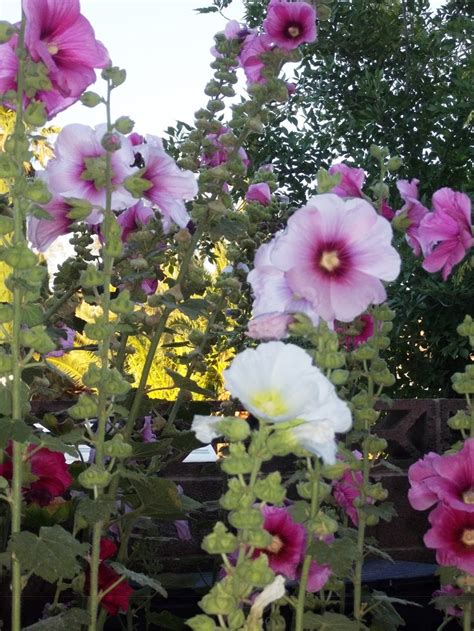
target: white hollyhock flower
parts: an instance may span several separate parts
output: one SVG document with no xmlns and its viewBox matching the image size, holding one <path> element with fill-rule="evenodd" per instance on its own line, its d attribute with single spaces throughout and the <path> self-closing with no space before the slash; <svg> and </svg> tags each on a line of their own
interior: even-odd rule
<svg viewBox="0 0 474 631">
<path fill-rule="evenodd" d="M 249 620 L 254 621 L 260 620 L 262 617 L 264 609 L 273 602 L 283 597 L 285 593 L 285 578 L 281 575 L 277 575 L 271 584 L 267 585 L 259 595 L 255 599 L 249 613 Z"/>
<path fill-rule="evenodd" d="M 195 415 L 191 427 L 191 431 L 194 431 L 198 440 L 206 444 L 211 443 L 214 439 L 219 437 L 221 434 L 217 429 L 217 424 L 223 418 L 210 416 Z"/>
<path fill-rule="evenodd" d="M 336 446 L 334 424 L 329 420 L 322 420 L 318 421 L 304 423 L 290 430 L 297 443 L 306 450 L 321 457 L 326 464 L 334 464 L 336 460 L 337 444 Z"/>
</svg>

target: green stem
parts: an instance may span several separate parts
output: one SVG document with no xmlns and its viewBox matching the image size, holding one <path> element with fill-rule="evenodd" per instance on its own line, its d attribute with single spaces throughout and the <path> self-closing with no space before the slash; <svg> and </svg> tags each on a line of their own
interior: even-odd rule
<svg viewBox="0 0 474 631">
<path fill-rule="evenodd" d="M 354 618 L 358 621 L 362 621 L 363 613 L 361 606 L 362 582 L 362 573 L 364 558 L 365 530 L 366 528 L 366 514 L 363 506 L 361 509 L 358 509 L 358 526 L 357 549 L 357 554 L 355 566 L 353 582 L 354 594 Z M 364 505 L 366 498 L 364 488 L 369 484 L 370 464 L 368 456 L 367 442 L 365 440 L 363 450 L 363 487 L 361 491 L 360 499 Z"/>
<path fill-rule="evenodd" d="M 300 581 L 296 610 L 295 631 L 304 631 L 303 623 L 307 585 L 312 558 L 312 554 L 308 552 L 309 547 L 311 544 L 311 538 L 307 537 L 307 550 L 304 558 Z M 319 510 L 320 484 L 320 460 L 316 458 L 314 470 L 311 466 L 310 461 L 308 464 L 309 474 L 311 482 L 311 492 L 310 515 L 308 530 L 311 530 L 316 516 Z"/>
</svg>

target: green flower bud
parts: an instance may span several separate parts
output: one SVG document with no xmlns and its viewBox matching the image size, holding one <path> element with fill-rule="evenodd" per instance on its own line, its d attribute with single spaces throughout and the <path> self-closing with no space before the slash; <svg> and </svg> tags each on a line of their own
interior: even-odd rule
<svg viewBox="0 0 474 631">
<path fill-rule="evenodd" d="M 231 441 L 236 442 L 246 440 L 250 434 L 250 427 L 247 421 L 244 420 L 237 417 L 228 417 L 221 420 L 217 423 L 217 429 L 226 437 Z"/>
<path fill-rule="evenodd" d="M 107 372 L 103 386 L 104 390 L 108 396 L 118 396 L 126 394 L 130 389 L 130 384 L 122 375 L 117 368 L 113 368 Z"/>
<path fill-rule="evenodd" d="M 98 411 L 98 407 L 97 398 L 94 396 L 85 394 L 81 394 L 76 404 L 69 408 L 68 412 L 71 417 L 75 419 L 93 418 L 97 417 Z"/>
<path fill-rule="evenodd" d="M 367 393 L 368 392 L 364 390 L 353 396 L 351 400 L 352 405 L 356 408 L 362 408 L 371 406 L 373 400 L 371 396 Z"/>
<path fill-rule="evenodd" d="M 101 144 L 104 149 L 109 152 L 113 152 L 117 151 L 121 148 L 122 144 L 121 140 L 120 135 L 114 132 L 108 132 L 101 138 Z"/>
<path fill-rule="evenodd" d="M 268 557 L 263 554 L 258 557 L 257 559 L 253 560 L 248 559 L 240 563 L 236 568 L 236 574 L 237 578 L 251 584 L 256 587 L 264 587 L 272 582 L 275 573 L 268 567 Z"/>
<path fill-rule="evenodd" d="M 81 273 L 80 280 L 81 285 L 85 288 L 92 288 L 104 285 L 105 281 L 105 276 L 104 272 L 100 271 L 95 265 L 89 264 L 87 268 Z"/>
<path fill-rule="evenodd" d="M 454 430 L 462 430 L 462 429 L 466 430 L 470 429 L 471 421 L 471 415 L 469 415 L 464 411 L 459 411 L 452 417 L 447 422 L 449 427 Z"/>
<path fill-rule="evenodd" d="M 334 352 L 316 351 L 315 356 L 316 364 L 320 367 L 324 369 L 337 369 L 342 367 L 345 363 L 345 357 L 343 353 Z"/>
<path fill-rule="evenodd" d="M 105 80 L 110 80 L 113 88 L 115 88 L 122 84 L 126 79 L 126 71 L 114 66 L 102 70 L 101 75 Z"/>
<path fill-rule="evenodd" d="M 227 492 L 220 498 L 220 505 L 227 510 L 232 510 L 244 507 L 250 507 L 255 501 L 255 495 L 251 492 L 247 491 L 240 483 L 238 479 L 234 478 L 229 480 Z"/>
<path fill-rule="evenodd" d="M 214 80 L 212 80 L 205 86 L 204 93 L 208 96 L 214 97 L 219 95 L 221 91 L 221 90 L 220 86 L 218 82 Z"/>
<path fill-rule="evenodd" d="M 281 476 L 279 472 L 274 472 L 269 474 L 266 478 L 261 479 L 256 482 L 254 488 L 254 492 L 261 501 L 271 504 L 278 505 L 282 504 L 286 495 L 286 491 L 281 482 Z"/>
<path fill-rule="evenodd" d="M 360 361 L 373 360 L 377 355 L 377 351 L 374 347 L 369 344 L 362 344 L 356 348 L 352 353 L 353 357 L 357 360 Z"/>
<path fill-rule="evenodd" d="M 56 346 L 49 336 L 46 332 L 46 327 L 42 325 L 38 325 L 31 328 L 23 329 L 20 334 L 20 342 L 26 347 L 32 348 L 42 354 L 46 354 L 56 349 Z"/>
<path fill-rule="evenodd" d="M 470 315 L 466 315 L 464 321 L 457 327 L 457 331 L 460 336 L 470 337 L 474 335 L 474 323 L 473 319 Z"/>
<path fill-rule="evenodd" d="M 382 322 L 380 327 L 380 331 L 382 334 L 386 334 L 391 332 L 393 328 L 393 322 L 387 321 L 389 322 Z"/>
<path fill-rule="evenodd" d="M 230 630 L 238 630 L 244 625 L 245 621 L 245 615 L 242 609 L 237 609 L 228 616 L 227 623 Z"/>
<path fill-rule="evenodd" d="M 369 151 L 372 156 L 380 160 L 384 159 L 389 156 L 389 151 L 387 147 L 383 147 L 372 144 L 370 147 Z"/>
<path fill-rule="evenodd" d="M 472 376 L 467 372 L 465 373 L 455 373 L 451 378 L 452 384 L 452 388 L 459 394 L 474 394 L 474 376 Z"/>
<path fill-rule="evenodd" d="M 372 342 L 377 348 L 382 349 L 387 349 L 390 345 L 390 340 L 388 337 L 382 336 L 377 336 L 373 338 Z M 391 323 L 386 323 L 389 324 L 393 324 Z"/>
<path fill-rule="evenodd" d="M 387 449 L 388 444 L 385 439 L 374 436 L 370 436 L 365 440 L 368 452 L 372 454 L 377 454 L 383 452 Z"/>
<path fill-rule="evenodd" d="M 371 375 L 374 381 L 378 385 L 382 385 L 386 387 L 390 387 L 393 386 L 396 380 L 394 374 L 393 376 L 388 369 L 383 371 L 377 372 L 372 372 L 371 370 Z"/>
<path fill-rule="evenodd" d="M 291 431 L 279 430 L 269 436 L 266 442 L 268 448 L 271 454 L 275 456 L 286 456 L 293 452 L 297 446 L 297 442 L 294 437 Z"/>
<path fill-rule="evenodd" d="M 211 615 L 228 615 L 237 609 L 238 605 L 238 601 L 225 590 L 229 582 L 228 578 L 214 585 L 210 592 L 203 597 L 199 602 L 199 605 L 204 612 Z"/>
<path fill-rule="evenodd" d="M 29 270 L 35 266 L 37 262 L 37 257 L 28 247 L 25 243 L 18 243 L 20 244 L 13 245 L 0 249 L 0 259 L 15 269 L 20 270 Z"/>
<path fill-rule="evenodd" d="M 25 189 L 24 194 L 26 198 L 39 204 L 45 204 L 49 202 L 52 198 L 51 194 L 48 190 L 45 184 L 42 180 L 34 180 L 33 182 L 29 183 Z"/>
<path fill-rule="evenodd" d="M 207 108 L 210 112 L 215 113 L 224 109 L 225 109 L 225 104 L 223 100 L 217 99 L 213 99 L 207 102 Z"/>
<path fill-rule="evenodd" d="M 366 490 L 366 495 L 378 501 L 383 501 L 387 499 L 388 495 L 388 491 L 383 487 L 381 483 L 376 483 L 369 486 Z"/>
<path fill-rule="evenodd" d="M 7 489 L 9 487 L 9 483 L 8 480 L 1 476 L 0 477 L 0 489 L 3 490 Z"/>
<path fill-rule="evenodd" d="M 232 87 L 227 85 L 223 85 L 221 88 L 221 92 L 223 96 L 227 97 L 231 97 L 235 96 L 236 92 L 235 91 Z"/>
<path fill-rule="evenodd" d="M 0 44 L 7 43 L 15 33 L 15 29 L 12 24 L 6 21 L 0 21 Z"/>
<path fill-rule="evenodd" d="M 114 126 L 116 130 L 120 133 L 124 134 L 128 134 L 132 132 L 135 124 L 133 120 L 127 116 L 121 116 L 115 121 Z"/>
<path fill-rule="evenodd" d="M 134 309 L 134 303 L 130 299 L 130 291 L 125 289 L 121 291 L 117 298 L 111 301 L 110 308 L 111 311 L 116 314 L 124 315 L 132 313 Z"/>
<path fill-rule="evenodd" d="M 71 210 L 68 212 L 67 217 L 73 220 L 79 221 L 85 219 L 89 216 L 93 209 L 92 205 L 89 201 L 77 198 L 68 197 L 64 200 L 71 206 Z"/>
<path fill-rule="evenodd" d="M 105 322 L 100 317 L 96 322 L 88 323 L 84 326 L 84 332 L 87 337 L 92 340 L 97 340 L 99 341 L 105 338 L 114 331 L 114 324 Z"/>
<path fill-rule="evenodd" d="M 92 108 L 98 105 L 103 101 L 102 97 L 98 94 L 92 91 L 87 91 L 82 94 L 83 95 L 79 98 L 84 106 Z"/>
<path fill-rule="evenodd" d="M 329 192 L 336 186 L 341 182 L 342 176 L 339 172 L 333 175 L 329 175 L 329 173 L 327 170 L 320 168 L 317 174 L 317 190 L 320 194 Z"/>
<path fill-rule="evenodd" d="M 241 443 L 234 443 L 230 445 L 229 452 L 229 456 L 224 459 L 222 463 L 222 469 L 227 473 L 231 475 L 250 473 L 253 467 L 253 460 L 247 453 L 243 444 Z"/>
<path fill-rule="evenodd" d="M 96 465 L 91 465 L 90 467 L 79 474 L 78 481 L 85 489 L 104 488 L 108 486 L 112 477 L 108 471 Z"/>
<path fill-rule="evenodd" d="M 400 168 L 403 164 L 403 159 L 399 156 L 393 156 L 387 161 L 386 166 L 387 170 L 393 172 L 399 170 Z"/>
<path fill-rule="evenodd" d="M 327 464 L 322 467 L 322 475 L 326 478 L 330 480 L 337 480 L 341 478 L 344 472 L 347 468 L 347 464 L 342 462 L 336 462 L 335 464 L 329 465 Z"/>
<path fill-rule="evenodd" d="M 403 211 L 403 212 L 394 216 L 391 222 L 393 229 L 402 233 L 405 233 L 407 229 L 411 226 L 412 222 L 407 215 L 407 211 Z"/>
<path fill-rule="evenodd" d="M 261 549 L 270 546 L 272 542 L 272 535 L 264 529 L 260 529 L 258 530 L 246 530 L 245 533 L 246 534 L 245 541 L 250 546 Z"/>
<path fill-rule="evenodd" d="M 390 321 L 394 319 L 396 314 L 395 312 L 389 308 L 387 304 L 383 304 L 378 306 L 373 309 L 373 314 L 376 319 L 383 321 Z"/>
<path fill-rule="evenodd" d="M 230 512 L 228 518 L 230 524 L 237 529 L 256 529 L 262 527 L 264 519 L 260 510 L 255 508 L 248 508 L 246 509 L 238 510 Z"/>
<path fill-rule="evenodd" d="M 373 514 L 369 514 L 366 518 L 366 522 L 367 526 L 373 526 L 377 525 L 380 521 L 380 519 L 377 515 Z"/>
<path fill-rule="evenodd" d="M 331 372 L 330 379 L 333 384 L 337 386 L 343 385 L 348 382 L 349 375 L 349 371 L 345 370 L 338 369 Z"/>
<path fill-rule="evenodd" d="M 135 174 L 128 177 L 124 180 L 123 185 L 128 192 L 130 192 L 133 197 L 138 199 L 142 197 L 145 192 L 150 189 L 154 185 L 150 181 L 143 178 L 136 174 Z"/>
<path fill-rule="evenodd" d="M 104 443 L 104 455 L 112 458 L 123 459 L 131 457 L 133 453 L 133 447 L 129 444 L 124 442 L 123 434 L 116 434 L 112 439 Z"/>
<path fill-rule="evenodd" d="M 324 537 L 335 533 L 338 529 L 338 525 L 337 521 L 320 510 L 310 525 L 311 530 L 320 537 Z"/>
<path fill-rule="evenodd" d="M 24 119 L 25 123 L 34 127 L 43 127 L 47 120 L 47 116 L 45 106 L 42 102 L 38 101 L 32 101 L 27 107 L 24 113 Z"/>
<path fill-rule="evenodd" d="M 97 364 L 91 363 L 88 368 L 86 372 L 83 376 L 82 380 L 85 386 L 89 388 L 96 388 L 100 384 L 101 374 L 101 369 Z"/>
<path fill-rule="evenodd" d="M 194 631 L 217 631 L 218 627 L 216 625 L 213 619 L 208 616 L 204 615 L 198 615 L 186 621 L 186 625 L 190 627 Z"/>
<path fill-rule="evenodd" d="M 205 537 L 202 544 L 203 549 L 210 554 L 229 554 L 235 551 L 238 545 L 237 537 L 228 531 L 224 524 L 221 522 L 217 522 L 214 527 L 213 532 Z"/>
<path fill-rule="evenodd" d="M 332 10 L 331 9 L 328 5 L 320 3 L 318 3 L 318 21 L 325 21 L 329 20 L 332 14 Z"/>
<path fill-rule="evenodd" d="M 372 408 L 363 408 L 354 410 L 354 418 L 357 422 L 362 423 L 366 423 L 370 425 L 374 424 L 378 419 L 380 413 Z"/>
</svg>

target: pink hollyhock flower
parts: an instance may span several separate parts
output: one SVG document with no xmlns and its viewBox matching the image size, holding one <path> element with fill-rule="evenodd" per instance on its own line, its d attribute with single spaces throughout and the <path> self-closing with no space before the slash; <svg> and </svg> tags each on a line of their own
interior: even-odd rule
<svg viewBox="0 0 474 631">
<path fill-rule="evenodd" d="M 383 217 L 389 221 L 392 221 L 395 215 L 395 211 L 389 205 L 386 200 L 382 200 L 382 204 L 381 206 L 380 213 Z"/>
<path fill-rule="evenodd" d="M 251 33 L 245 40 L 238 58 L 246 76 L 248 86 L 257 83 L 264 84 L 267 80 L 262 71 L 265 69 L 265 63 L 262 59 L 262 55 L 271 51 L 274 47 L 271 42 L 271 38 L 266 35 Z"/>
<path fill-rule="evenodd" d="M 157 279 L 153 278 L 146 278 L 148 279 L 144 279 L 141 283 L 141 287 L 143 291 L 144 291 L 146 295 L 150 295 L 155 293 L 157 289 L 158 285 L 158 283 Z"/>
<path fill-rule="evenodd" d="M 433 597 L 436 601 L 437 598 L 463 596 L 464 595 L 464 591 L 451 585 L 443 585 L 440 589 L 433 592 Z M 435 602 L 435 607 L 444 611 L 447 615 L 455 617 L 463 617 L 463 610 L 456 606 L 446 606 Z"/>
<path fill-rule="evenodd" d="M 70 474 L 63 454 L 59 452 L 53 452 L 46 448 L 41 448 L 36 451 L 36 445 L 28 445 L 28 453 L 33 452 L 27 461 L 27 465 L 34 480 L 22 489 L 27 502 L 34 502 L 42 506 L 46 506 L 50 504 L 53 498 L 62 496 L 71 485 L 73 480 Z M 12 453 L 12 443 L 10 442 L 4 454 L 7 458 L 0 466 L 0 475 L 8 480 L 12 479 L 13 471 L 13 467 L 11 459 Z"/>
<path fill-rule="evenodd" d="M 316 13 L 313 7 L 306 2 L 288 2 L 284 0 L 271 0 L 268 6 L 268 12 L 263 24 L 264 30 L 276 45 L 286 50 L 291 50 L 298 47 L 301 43 L 310 43 L 316 41 Z"/>
<path fill-rule="evenodd" d="M 396 184 L 400 194 L 405 203 L 403 207 L 395 213 L 395 216 L 403 215 L 408 220 L 410 224 L 406 231 L 406 240 L 417 257 L 424 248 L 419 232 L 420 223 L 428 212 L 428 209 L 420 203 L 418 189 L 419 180 L 413 178 L 410 182 L 407 180 L 399 180 Z"/>
<path fill-rule="evenodd" d="M 365 173 L 363 169 L 359 168 L 351 167 L 343 163 L 331 165 L 328 171 L 329 175 L 341 174 L 341 179 L 340 183 L 331 189 L 331 192 L 343 198 L 352 197 L 356 197 L 363 198 L 362 189 L 365 179 Z"/>
<path fill-rule="evenodd" d="M 363 482 L 363 475 L 361 471 L 353 471 L 349 469 L 344 472 L 342 477 L 333 483 L 333 495 L 336 502 L 350 518 L 354 526 L 358 526 L 358 513 L 356 508 L 354 505 L 354 501 L 360 497 L 360 493 Z"/>
<path fill-rule="evenodd" d="M 229 157 L 233 150 L 229 147 L 224 145 L 220 142 L 220 137 L 224 134 L 230 131 L 228 127 L 223 126 L 217 134 L 208 134 L 206 137 L 209 142 L 216 148 L 206 153 L 201 157 L 201 162 L 204 166 L 215 167 L 225 163 L 228 161 Z M 250 163 L 247 154 L 243 148 L 240 148 L 237 153 L 246 168 Z"/>
<path fill-rule="evenodd" d="M 153 430 L 152 417 L 148 415 L 144 417 L 143 427 L 140 432 L 142 437 L 143 442 L 147 443 L 156 442 L 157 440 L 156 436 Z"/>
<path fill-rule="evenodd" d="M 391 246 L 392 232 L 390 224 L 376 212 L 369 203 L 361 199 L 344 200 L 333 194 L 323 194 L 311 198 L 306 206 L 295 212 L 288 222 L 287 230 L 277 240 L 270 256 L 272 264 L 284 273 L 284 278 L 293 294 L 308 301 L 315 312 L 327 321 L 337 319 L 344 322 L 351 321 L 372 303 L 378 304 L 386 300 L 386 292 L 382 282 L 396 279 L 400 269 L 400 258 L 396 250 Z"/>
<path fill-rule="evenodd" d="M 27 0 L 23 0 L 22 4 L 26 19 L 25 42 L 29 53 L 35 62 L 43 62 L 48 70 L 49 77 L 53 85 L 65 97 L 71 97 L 76 100 L 88 86 L 96 80 L 95 68 L 104 68 L 111 65 L 107 50 L 95 37 L 94 30 L 88 21 L 80 12 L 80 0 Z"/>
<path fill-rule="evenodd" d="M 409 468 L 408 475 L 411 487 L 408 494 L 409 501 L 415 510 L 425 510 L 440 500 L 457 510 L 470 512 L 474 513 L 474 437 L 465 441 L 461 450 L 455 454 L 450 454 L 442 456 L 434 453 L 429 453 Z"/>
<path fill-rule="evenodd" d="M 288 314 L 301 312 L 309 316 L 315 325 L 319 322 L 319 318 L 308 301 L 296 296 L 287 281 L 284 272 L 272 264 L 272 254 L 276 245 L 282 234 L 278 233 L 272 241 L 259 247 L 256 253 L 253 270 L 249 273 L 247 279 L 251 286 L 254 294 L 253 317 L 279 313 L 288 317 Z"/>
<path fill-rule="evenodd" d="M 150 182 L 151 186 L 148 190 L 144 192 L 143 197 L 157 206 L 162 216 L 164 231 L 169 231 L 172 221 L 182 228 L 186 226 L 190 219 L 184 201 L 193 199 L 197 195 L 198 187 L 194 174 L 190 171 L 181 170 L 173 159 L 165 151 L 161 139 L 156 136 L 147 136 L 144 144 L 135 147 L 144 160 L 145 167 L 141 177 Z"/>
<path fill-rule="evenodd" d="M 294 321 L 294 317 L 292 315 L 283 313 L 269 313 L 253 317 L 248 323 L 247 335 L 252 338 L 266 341 L 271 340 L 278 340 L 287 337 L 288 333 L 288 326 Z"/>
<path fill-rule="evenodd" d="M 122 229 L 122 233 L 121 237 L 123 242 L 127 241 L 130 234 L 134 231 L 147 224 L 154 215 L 154 213 L 152 209 L 140 200 L 133 206 L 124 211 L 118 216 L 117 221 Z"/>
<path fill-rule="evenodd" d="M 133 146 L 135 146 L 140 145 L 144 143 L 144 138 L 142 135 L 135 132 L 133 132 L 128 135 L 128 138 Z"/>
<path fill-rule="evenodd" d="M 255 201 L 265 206 L 270 205 L 272 196 L 270 188 L 266 181 L 261 183 L 253 184 L 249 186 L 245 199 L 250 202 Z"/>
<path fill-rule="evenodd" d="M 434 212 L 424 216 L 419 227 L 419 234 L 425 245 L 424 251 L 425 257 L 422 266 L 427 272 L 434 272 L 442 270 L 442 278 L 446 281 L 454 266 L 460 262 L 474 243 L 471 224 L 471 203 L 469 198 L 466 194 L 455 191 L 449 188 L 443 188 L 435 192 L 432 199 Z"/>
<path fill-rule="evenodd" d="M 374 318 L 369 314 L 363 314 L 356 319 L 347 329 L 339 327 L 336 327 L 336 331 L 346 334 L 343 343 L 347 350 L 353 350 L 362 344 L 367 342 L 374 334 Z M 358 332 L 354 335 L 352 332 L 354 330 Z M 348 331 L 351 330 L 351 335 Z"/>
<path fill-rule="evenodd" d="M 98 126 L 95 130 L 82 124 L 71 124 L 64 127 L 59 134 L 55 146 L 55 158 L 50 161 L 46 168 L 50 189 L 53 194 L 84 199 L 104 209 L 106 198 L 105 163 L 106 150 L 102 147 L 101 142 L 106 130 L 105 125 Z M 117 210 L 132 206 L 137 202 L 123 186 L 123 180 L 134 172 L 130 165 L 134 163 L 134 156 L 130 142 L 125 136 L 121 136 L 122 148 L 111 154 L 112 176 L 112 183 L 114 187 L 112 194 L 112 207 Z"/>
<path fill-rule="evenodd" d="M 458 511 L 442 502 L 429 514 L 429 520 L 432 527 L 424 536 L 425 545 L 436 550 L 436 561 L 443 566 L 453 566 L 470 574 L 474 574 L 474 512 Z"/>
</svg>

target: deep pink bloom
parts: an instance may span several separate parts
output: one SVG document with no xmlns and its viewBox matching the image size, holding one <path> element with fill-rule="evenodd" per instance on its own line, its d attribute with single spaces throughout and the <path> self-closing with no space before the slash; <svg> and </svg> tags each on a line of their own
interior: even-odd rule
<svg viewBox="0 0 474 631">
<path fill-rule="evenodd" d="M 363 169 L 348 166 L 344 163 L 339 163 L 331 166 L 328 171 L 329 175 L 341 174 L 341 179 L 340 183 L 331 189 L 331 192 L 343 198 L 352 197 L 358 197 L 362 198 L 362 189 L 365 179 L 365 173 Z"/>
<path fill-rule="evenodd" d="M 201 164 L 211 167 L 215 167 L 227 162 L 232 151 L 231 148 L 221 143 L 220 138 L 222 135 L 230 131 L 228 127 L 223 126 L 217 134 L 209 134 L 205 137 L 210 141 L 213 146 L 213 149 L 205 153 L 201 158 Z M 237 153 L 239 157 L 245 166 L 246 168 L 250 163 L 247 154 L 243 148 L 240 148 Z"/>
<path fill-rule="evenodd" d="M 34 452 L 27 461 L 27 464 L 31 473 L 36 479 L 23 488 L 23 492 L 25 497 L 28 502 L 35 502 L 42 506 L 48 506 L 54 498 L 62 496 L 71 485 L 74 480 L 69 472 L 63 453 L 57 452 L 53 452 L 46 448 L 41 448 L 36 452 L 36 445 L 28 445 L 28 453 Z M 8 480 L 12 479 L 13 471 L 13 467 L 11 459 L 12 451 L 11 441 L 4 453 L 5 460 L 0 465 L 0 475 Z"/>
<path fill-rule="evenodd" d="M 284 0 L 271 0 L 268 6 L 268 12 L 263 24 L 264 30 L 275 44 L 283 49 L 290 50 L 297 48 L 300 44 L 314 42 L 316 39 L 316 13 L 313 7 L 306 2 L 288 2 Z"/>
<path fill-rule="evenodd" d="M 420 223 L 419 234 L 425 245 L 424 251 L 425 257 L 422 266 L 427 272 L 434 272 L 442 270 L 442 276 L 445 281 L 450 274 L 453 267 L 461 261 L 474 243 L 471 224 L 471 203 L 469 198 L 466 194 L 455 191 L 449 188 L 443 188 L 435 192 L 432 199 L 434 212 L 426 215 Z"/>
<path fill-rule="evenodd" d="M 274 266 L 285 273 L 285 279 L 293 293 L 308 301 L 316 313 L 326 320 L 352 321 L 356 316 L 365 311 L 371 303 L 378 304 L 386 300 L 386 292 L 382 282 L 396 279 L 400 269 L 400 258 L 396 250 L 391 246 L 392 232 L 391 225 L 375 211 L 371 204 L 361 199 L 344 200 L 333 194 L 323 194 L 311 198 L 306 206 L 295 212 L 289 220 L 287 230 L 276 242 L 270 257 Z"/>
<path fill-rule="evenodd" d="M 458 511 L 442 502 L 429 514 L 429 520 L 432 527 L 424 536 L 424 542 L 427 547 L 436 549 L 436 558 L 439 565 L 446 566 L 453 566 L 470 574 L 474 574 L 474 512 Z"/>
<path fill-rule="evenodd" d="M 124 211 L 118 216 L 117 221 L 122 229 L 122 233 L 121 237 L 123 242 L 127 242 L 129 234 L 147 224 L 154 215 L 153 210 L 142 201 L 140 200 L 133 206 Z"/>
<path fill-rule="evenodd" d="M 100 561 L 98 571 L 98 585 L 100 591 L 105 591 L 117 581 L 120 577 L 105 561 L 114 556 L 117 551 L 117 546 L 111 539 L 102 538 L 100 544 Z M 129 606 L 129 600 L 134 591 L 127 581 L 122 581 L 105 595 L 101 600 L 101 605 L 110 615 L 115 616 L 121 611 L 127 611 Z M 89 594 L 90 586 L 90 568 L 88 567 L 85 573 L 85 580 L 84 591 Z"/>
<path fill-rule="evenodd" d="M 55 241 L 57 237 L 68 234 L 71 230 L 71 226 L 74 221 L 67 216 L 71 210 L 71 206 L 60 196 L 55 196 L 50 202 L 42 207 L 50 214 L 51 219 L 43 219 L 32 217 L 28 218 L 28 238 L 31 243 L 38 251 L 43 252 Z"/>
<path fill-rule="evenodd" d="M 413 178 L 411 181 L 405 180 L 399 180 L 396 184 L 400 194 L 405 203 L 403 207 L 395 213 L 396 216 L 403 215 L 410 223 L 406 231 L 406 240 L 417 257 L 424 248 L 419 232 L 420 223 L 428 212 L 428 210 L 418 199 L 419 195 L 418 190 L 419 180 Z"/>
<path fill-rule="evenodd" d="M 249 186 L 245 199 L 248 201 L 255 201 L 265 206 L 271 203 L 271 197 L 272 199 L 271 191 L 269 185 L 265 182 L 260 182 L 262 183 L 253 184 Z"/>
<path fill-rule="evenodd" d="M 35 62 L 41 61 L 46 65 L 53 88 L 57 88 L 63 96 L 77 99 L 86 88 L 96 80 L 94 68 L 105 68 L 111 63 L 106 49 L 95 37 L 94 30 L 86 18 L 80 14 L 80 0 L 23 0 L 22 4 L 26 19 L 25 42 L 29 53 Z"/>
<path fill-rule="evenodd" d="M 395 215 L 395 212 L 390 206 L 385 199 L 384 199 L 381 206 L 380 213 L 383 217 L 389 221 L 392 221 Z"/>
<path fill-rule="evenodd" d="M 474 437 L 465 441 L 461 450 L 455 454 L 450 454 L 442 456 L 434 453 L 430 453 L 409 468 L 408 475 L 411 487 L 408 494 L 411 505 L 418 510 L 425 510 L 440 500 L 457 510 L 470 512 L 474 514 Z"/>
<path fill-rule="evenodd" d="M 265 69 L 265 63 L 262 59 L 262 55 L 271 51 L 274 47 L 271 42 L 271 38 L 266 35 L 251 33 L 245 40 L 240 53 L 239 58 L 240 65 L 243 69 L 247 79 L 247 84 L 251 85 L 255 83 L 265 84 L 267 80 L 262 71 Z"/>
<path fill-rule="evenodd" d="M 287 337 L 288 333 L 288 326 L 294 321 L 294 317 L 292 315 L 284 313 L 269 313 L 253 317 L 248 323 L 247 335 L 254 339 L 265 340 L 278 340 Z"/>
<path fill-rule="evenodd" d="M 128 138 L 133 146 L 135 146 L 140 145 L 144 143 L 144 138 L 142 135 L 135 132 L 133 132 L 128 135 Z"/>
<path fill-rule="evenodd" d="M 440 589 L 433 592 L 433 597 L 435 600 L 440 597 L 453 597 L 460 596 L 464 595 L 464 591 L 451 585 L 443 585 Z M 463 610 L 456 606 L 446 606 L 435 602 L 435 607 L 438 609 L 444 610 L 447 615 L 455 617 L 463 617 Z"/>
<path fill-rule="evenodd" d="M 169 231 L 172 221 L 180 227 L 185 227 L 190 219 L 184 202 L 194 198 L 198 190 L 197 180 L 191 171 L 181 170 L 171 156 L 167 154 L 159 137 L 155 136 L 147 136 L 144 144 L 135 147 L 143 159 L 145 164 L 144 171 L 141 177 L 150 182 L 152 186 L 144 193 L 143 197 L 157 206 L 162 216 L 164 231 Z"/>
<path fill-rule="evenodd" d="M 72 124 L 64 127 L 58 136 L 55 147 L 55 158 L 49 162 L 46 169 L 50 189 L 53 194 L 84 199 L 104 209 L 106 198 L 105 173 L 105 158 L 106 152 L 100 143 L 106 131 L 105 125 L 98 126 L 95 130 L 82 124 Z M 125 136 L 121 136 L 122 148 L 111 154 L 113 192 L 112 193 L 112 207 L 116 210 L 133 206 L 137 201 L 123 188 L 123 181 L 135 171 L 131 166 L 134 161 L 134 156 L 131 143 Z M 93 177 L 90 171 L 96 167 L 96 173 Z"/>
<path fill-rule="evenodd" d="M 333 483 L 333 496 L 337 503 L 349 517 L 356 528 L 358 524 L 358 513 L 356 508 L 354 505 L 354 500 L 360 497 L 361 488 L 363 484 L 363 475 L 361 471 L 354 471 L 349 469 L 344 472 L 342 477 Z"/>
<path fill-rule="evenodd" d="M 374 318 L 369 314 L 364 314 L 360 316 L 351 324 L 346 328 L 340 327 L 336 327 L 336 331 L 346 334 L 343 343 L 346 349 L 351 350 L 368 341 L 374 334 Z M 353 334 L 354 329 L 358 334 Z M 352 331 L 349 335 L 348 329 Z"/>
</svg>

